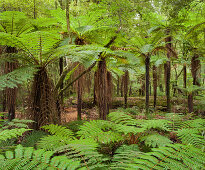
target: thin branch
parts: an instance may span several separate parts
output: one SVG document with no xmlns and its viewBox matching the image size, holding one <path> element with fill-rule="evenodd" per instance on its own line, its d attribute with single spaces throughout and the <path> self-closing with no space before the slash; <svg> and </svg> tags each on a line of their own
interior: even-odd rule
<svg viewBox="0 0 205 170">
<path fill-rule="evenodd" d="M 89 68 L 84 71 L 77 77 L 71 82 L 67 85 L 59 92 L 58 96 L 59 96 L 68 88 L 72 85 L 73 85 L 73 83 L 79 79 L 85 74 L 91 71 L 94 66 L 96 65 L 97 61 L 95 61 Z M 60 86 L 60 85 L 61 84 L 57 85 Z"/>
</svg>

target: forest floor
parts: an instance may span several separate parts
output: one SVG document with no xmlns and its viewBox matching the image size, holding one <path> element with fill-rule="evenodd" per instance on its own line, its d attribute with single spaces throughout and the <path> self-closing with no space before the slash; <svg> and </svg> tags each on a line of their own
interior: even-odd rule
<svg viewBox="0 0 205 170">
<path fill-rule="evenodd" d="M 77 120 L 77 102 L 75 98 L 71 99 L 73 100 L 68 99 L 70 100 L 65 101 L 65 105 L 61 115 L 61 120 L 62 124 L 73 121 Z M 88 97 L 89 98 L 84 99 L 83 102 L 82 116 L 82 120 L 91 120 L 98 119 L 97 108 L 93 103 L 93 99 Z M 143 113 L 144 105 L 145 101 L 145 97 L 128 97 L 128 108 L 130 108 L 135 107 L 138 111 L 139 113 Z M 186 99 L 173 98 L 172 101 L 172 112 L 175 113 L 181 113 L 186 112 Z M 157 101 L 157 109 L 154 111 L 161 112 L 165 112 L 166 110 L 166 98 L 163 96 L 158 96 Z M 115 97 L 112 101 L 111 111 L 119 108 L 123 108 L 124 98 L 122 97 Z M 24 116 L 27 115 L 22 113 L 18 112 L 16 114 L 16 118 L 23 119 L 29 119 L 29 118 Z M 153 96 L 150 96 L 150 108 L 153 109 Z"/>
</svg>

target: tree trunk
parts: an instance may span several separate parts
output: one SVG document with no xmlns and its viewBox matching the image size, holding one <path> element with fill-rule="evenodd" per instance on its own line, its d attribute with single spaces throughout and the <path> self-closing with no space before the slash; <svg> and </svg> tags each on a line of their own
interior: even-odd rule
<svg viewBox="0 0 205 170">
<path fill-rule="evenodd" d="M 196 54 L 192 57 L 191 64 L 191 69 L 193 80 L 193 85 L 195 85 L 200 86 L 200 82 L 199 82 L 198 78 L 200 74 L 200 65 L 201 67 L 199 56 L 200 55 Z"/>
<path fill-rule="evenodd" d="M 171 71 L 171 64 L 170 57 L 171 59 L 171 54 L 170 50 L 167 50 L 167 57 L 168 61 L 166 63 L 166 89 L 167 105 L 167 112 L 171 112 L 171 108 L 170 93 L 170 87 Z M 165 39 L 166 45 L 166 46 L 168 49 L 172 49 L 172 45 L 171 40 L 172 42 L 172 37 L 170 36 Z M 166 34 L 169 35 L 170 31 L 168 28 Z"/>
<path fill-rule="evenodd" d="M 33 115 L 35 123 L 34 124 L 34 129 L 37 130 L 43 125 L 45 125 L 49 123 L 59 123 L 60 121 L 58 115 L 58 113 L 56 103 L 54 96 L 54 92 L 53 89 L 52 84 L 48 76 L 47 71 L 45 67 L 39 67 L 37 72 L 34 76 L 34 78 L 31 97 L 32 102 L 31 103 L 31 111 Z"/>
<path fill-rule="evenodd" d="M 187 86 L 187 73 L 186 64 L 184 64 L 183 69 L 183 87 L 186 88 Z"/>
<path fill-rule="evenodd" d="M 148 55 L 146 55 L 145 62 L 146 76 L 146 91 L 145 89 L 146 93 L 146 101 L 145 103 L 146 115 L 150 114 L 149 113 L 149 74 L 150 60 L 150 56 Z"/>
<path fill-rule="evenodd" d="M 193 94 L 191 92 L 188 96 L 188 105 L 189 113 L 192 113 L 193 111 Z"/>
<path fill-rule="evenodd" d="M 15 112 L 16 102 L 17 92 L 17 88 L 6 88 L 6 102 L 8 113 L 8 120 L 10 121 L 15 118 Z M 7 74 L 15 70 L 16 68 L 17 70 L 18 64 L 14 61 L 12 62 L 6 62 L 5 65 L 5 73 Z M 12 47 L 6 47 L 6 54 L 7 52 L 9 56 L 10 55 L 17 53 L 17 52 L 16 48 Z"/>
<path fill-rule="evenodd" d="M 157 94 L 157 68 L 154 64 L 153 67 L 153 85 L 154 99 L 154 108 L 156 108 L 156 104 Z"/>
<path fill-rule="evenodd" d="M 124 85 L 123 76 L 121 76 L 121 88 L 120 89 L 121 93 L 121 97 L 123 97 L 123 87 Z"/>
<path fill-rule="evenodd" d="M 106 61 L 104 57 L 100 56 L 100 61 L 98 63 L 98 68 L 96 76 L 96 84 L 97 82 L 96 89 L 96 94 L 98 106 L 99 111 L 99 115 L 100 119 L 106 120 L 106 118 L 109 113 L 109 108 L 111 97 L 111 92 L 110 94 L 111 86 L 110 88 L 111 80 L 111 76 L 109 74 L 111 73 L 108 73 L 106 65 Z"/>
<path fill-rule="evenodd" d="M 120 78 L 121 77 L 117 76 L 117 96 L 119 96 L 120 90 Z"/>
<path fill-rule="evenodd" d="M 77 109 L 78 115 L 77 116 L 77 120 L 81 120 L 81 114 L 82 110 L 81 112 L 82 106 L 82 88 L 79 86 L 81 86 L 80 83 L 82 82 L 78 81 L 77 84 L 78 82 L 77 95 Z"/>
<path fill-rule="evenodd" d="M 129 77 L 129 73 L 127 69 L 125 72 L 125 75 L 123 76 L 124 80 L 124 107 L 127 108 L 127 97 L 128 91 Z"/>
</svg>

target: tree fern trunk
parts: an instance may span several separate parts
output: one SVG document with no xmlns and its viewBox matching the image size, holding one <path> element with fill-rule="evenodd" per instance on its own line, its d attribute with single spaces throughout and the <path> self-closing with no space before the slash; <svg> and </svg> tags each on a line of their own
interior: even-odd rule
<svg viewBox="0 0 205 170">
<path fill-rule="evenodd" d="M 171 40 L 172 42 L 172 37 L 170 36 L 165 39 L 167 50 L 168 48 L 167 53 L 167 57 L 168 61 L 166 63 L 166 89 L 167 105 L 167 112 L 170 112 L 171 110 L 171 102 L 170 97 L 171 99 L 170 92 L 170 87 L 171 71 L 171 64 L 170 57 L 171 59 L 171 54 L 170 50 L 172 49 L 172 45 Z M 166 31 L 167 35 L 171 34 L 170 33 L 170 31 L 168 28 Z"/>
<path fill-rule="evenodd" d="M 186 88 L 187 86 L 187 74 L 186 63 L 183 67 L 183 87 Z"/>
<path fill-rule="evenodd" d="M 146 77 L 146 91 L 145 89 L 146 93 L 146 101 L 145 103 L 146 115 L 150 114 L 149 113 L 149 73 L 150 61 L 150 57 L 148 54 L 145 59 L 145 63 Z"/>
<path fill-rule="evenodd" d="M 106 65 L 106 61 L 104 57 L 100 57 L 101 60 L 98 63 L 98 68 L 96 78 L 96 84 L 97 82 L 96 88 L 97 104 L 98 102 L 99 115 L 100 119 L 106 120 L 106 118 L 109 113 L 109 109 L 111 94 L 109 90 L 111 90 L 109 86 L 111 84 L 110 81 L 111 81 L 109 77 Z"/>
<path fill-rule="evenodd" d="M 123 76 L 124 80 L 124 107 L 127 108 L 127 101 L 128 89 L 129 77 L 129 73 L 127 69 L 125 72 L 124 78 Z"/>
<path fill-rule="evenodd" d="M 34 125 L 34 129 L 38 130 L 42 125 L 45 125 L 49 123 L 59 123 L 60 121 L 58 115 L 55 98 L 54 97 L 52 84 L 48 76 L 47 71 L 45 67 L 39 67 L 39 69 L 35 75 L 34 74 L 34 78 L 33 85 L 31 95 L 31 111 L 33 115 L 33 118 L 35 122 Z"/>
<path fill-rule="evenodd" d="M 154 64 L 153 67 L 153 86 L 154 100 L 154 108 L 156 108 L 156 104 L 157 94 L 157 68 Z"/>
<path fill-rule="evenodd" d="M 8 120 L 10 121 L 15 118 L 15 112 L 16 102 L 17 92 L 17 88 L 6 88 L 6 102 L 8 113 Z M 5 72 L 6 74 L 15 70 L 18 66 L 17 66 L 18 64 L 14 61 L 12 62 L 6 62 L 5 67 Z M 12 47 L 6 47 L 6 54 L 7 52 L 9 56 L 12 57 L 11 55 L 17 53 L 17 52 L 16 48 Z"/>
</svg>

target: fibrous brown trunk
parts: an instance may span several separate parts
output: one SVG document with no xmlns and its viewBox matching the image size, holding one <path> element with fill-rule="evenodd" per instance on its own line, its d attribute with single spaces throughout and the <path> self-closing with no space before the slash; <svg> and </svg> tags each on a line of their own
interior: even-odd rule
<svg viewBox="0 0 205 170">
<path fill-rule="evenodd" d="M 10 121 L 15 118 L 15 113 L 16 101 L 17 93 L 17 89 L 16 87 L 14 88 L 6 88 L 5 92 L 6 94 L 6 102 L 8 113 L 8 120 Z M 18 66 L 17 62 L 13 61 L 14 62 L 6 62 L 5 65 L 5 74 L 7 74 L 15 70 Z M 9 56 L 13 54 L 17 53 L 17 52 L 16 48 L 12 47 L 6 47 L 6 51 L 4 52 L 8 53 Z"/>
<path fill-rule="evenodd" d="M 117 96 L 119 96 L 120 88 L 120 78 L 121 77 L 117 76 Z"/>
<path fill-rule="evenodd" d="M 127 100 L 128 90 L 129 78 L 129 74 L 128 70 L 126 70 L 124 76 L 123 75 L 124 83 L 124 107 L 127 108 Z"/>
<path fill-rule="evenodd" d="M 98 63 L 98 69 L 96 75 L 96 94 L 99 111 L 99 116 L 101 120 L 102 118 L 104 121 L 109 113 L 109 109 L 111 97 L 111 88 L 112 90 L 111 83 L 111 75 L 107 70 L 106 61 L 104 57 L 100 56 L 100 60 L 101 59 Z"/>
<path fill-rule="evenodd" d="M 124 92 L 123 87 L 124 86 L 123 75 L 121 78 L 121 86 L 120 87 L 121 97 L 123 97 L 123 90 Z"/>
<path fill-rule="evenodd" d="M 170 112 L 171 110 L 170 92 L 170 87 L 171 71 L 171 64 L 170 57 L 171 59 L 171 54 L 170 50 L 172 49 L 172 45 L 171 40 L 172 42 L 172 37 L 170 36 L 165 39 L 167 50 L 168 48 L 167 53 L 167 57 L 168 61 L 166 63 L 166 89 L 167 105 L 167 112 Z M 166 34 L 169 35 L 170 31 L 168 28 Z"/>
<path fill-rule="evenodd" d="M 156 108 L 156 104 L 157 94 L 157 68 L 154 64 L 153 67 L 153 85 L 154 99 L 154 108 Z"/>
<path fill-rule="evenodd" d="M 146 55 L 145 62 L 146 78 L 145 76 L 146 82 L 146 91 L 145 89 L 146 95 L 146 101 L 145 103 L 146 115 L 150 114 L 149 113 L 149 74 L 150 60 L 150 56 L 148 55 Z"/>
<path fill-rule="evenodd" d="M 183 87 L 186 88 L 187 86 L 187 74 L 186 63 L 183 67 Z"/>
<path fill-rule="evenodd" d="M 47 71 L 45 67 L 39 67 L 38 70 L 34 76 L 31 98 L 31 109 L 33 116 L 34 121 L 35 121 L 34 125 L 34 129 L 38 130 L 41 127 L 39 126 L 45 125 L 49 123 L 59 123 L 60 121 L 58 115 L 57 109 L 54 97 L 54 92 L 53 85 L 50 80 L 48 76 Z"/>
<path fill-rule="evenodd" d="M 198 78 L 200 74 L 200 65 L 201 67 L 200 62 L 199 55 L 195 54 L 192 58 L 191 63 L 191 69 L 193 80 L 193 85 L 195 85 L 200 86 L 200 82 L 199 82 Z"/>
<path fill-rule="evenodd" d="M 193 111 L 193 94 L 191 92 L 188 96 L 188 105 L 189 113 L 192 113 Z"/>
</svg>

